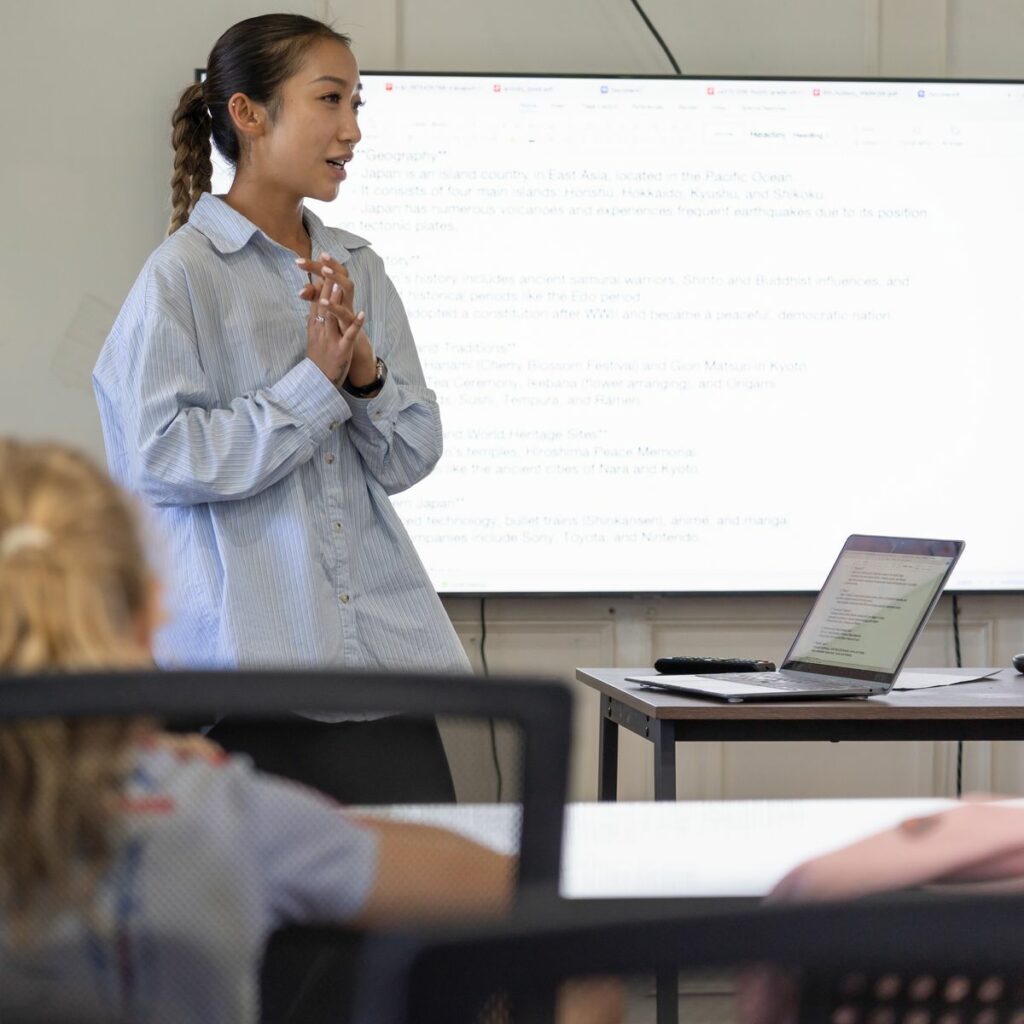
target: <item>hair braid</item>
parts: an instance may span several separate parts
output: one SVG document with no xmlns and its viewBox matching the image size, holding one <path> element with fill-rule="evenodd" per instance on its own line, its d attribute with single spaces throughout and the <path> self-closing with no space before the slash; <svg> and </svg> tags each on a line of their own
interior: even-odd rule
<svg viewBox="0 0 1024 1024">
<path fill-rule="evenodd" d="M 172 118 L 172 146 L 175 152 L 171 186 L 172 213 L 168 234 L 172 234 L 186 223 L 192 210 L 202 193 L 210 191 L 212 175 L 210 131 L 212 123 L 206 102 L 202 83 L 194 83 L 183 92 Z"/>
</svg>

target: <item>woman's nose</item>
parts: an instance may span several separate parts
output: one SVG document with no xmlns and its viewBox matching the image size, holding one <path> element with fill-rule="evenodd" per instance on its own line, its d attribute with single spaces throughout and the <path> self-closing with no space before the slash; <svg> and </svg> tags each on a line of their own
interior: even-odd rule
<svg viewBox="0 0 1024 1024">
<path fill-rule="evenodd" d="M 344 119 L 340 128 L 339 133 L 340 138 L 353 144 L 357 143 L 361 138 L 361 133 L 357 120 L 354 115 Z"/>
</svg>

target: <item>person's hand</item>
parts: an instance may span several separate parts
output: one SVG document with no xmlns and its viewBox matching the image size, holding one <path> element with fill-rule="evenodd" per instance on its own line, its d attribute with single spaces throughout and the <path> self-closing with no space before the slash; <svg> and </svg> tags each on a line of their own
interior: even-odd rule
<svg viewBox="0 0 1024 1024">
<path fill-rule="evenodd" d="M 298 259 L 296 262 L 300 269 L 319 278 L 319 282 L 307 284 L 300 292 L 300 296 L 308 301 L 314 301 L 325 283 L 338 286 L 337 303 L 348 311 L 350 315 L 355 315 L 355 286 L 349 275 L 346 267 L 332 258 L 328 253 L 322 252 L 319 260 Z M 348 377 L 353 385 L 364 386 L 372 382 L 377 376 L 376 356 L 366 330 L 361 328 L 357 335 L 349 368 Z"/>
<path fill-rule="evenodd" d="M 795 1024 L 799 1015 L 799 974 L 795 971 L 767 965 L 743 969 L 738 980 L 736 1003 L 736 1016 L 740 1024 Z"/>
<path fill-rule="evenodd" d="M 320 286 L 306 285 L 299 294 L 310 302 L 310 310 L 307 322 L 307 355 L 334 385 L 339 387 L 349 374 L 356 341 L 361 332 L 365 318 L 364 313 L 353 314 L 351 309 L 340 302 L 342 292 L 338 283 L 325 275 Z"/>
<path fill-rule="evenodd" d="M 621 1024 L 625 1019 L 625 987 L 620 980 L 613 978 L 582 978 L 562 984 L 558 994 L 555 1019 L 557 1024 Z"/>
<path fill-rule="evenodd" d="M 230 756 L 217 744 L 198 733 L 176 733 L 154 732 L 147 737 L 143 745 L 152 748 L 168 750 L 181 760 L 200 759 L 210 763 L 224 763 Z"/>
</svg>

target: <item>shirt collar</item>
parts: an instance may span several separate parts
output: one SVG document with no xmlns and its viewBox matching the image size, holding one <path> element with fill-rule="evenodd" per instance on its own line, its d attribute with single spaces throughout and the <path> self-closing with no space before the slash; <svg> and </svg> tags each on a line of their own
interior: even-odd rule
<svg viewBox="0 0 1024 1024">
<path fill-rule="evenodd" d="M 226 254 L 237 252 L 245 246 L 255 234 L 264 234 L 257 226 L 231 207 L 220 197 L 203 192 L 189 217 L 188 223 L 204 234 L 221 253 Z M 366 239 L 341 229 L 333 229 L 331 238 L 327 238 L 327 230 L 321 220 L 307 208 L 304 212 L 304 218 L 311 236 L 314 259 L 318 258 L 320 250 L 330 251 L 332 256 L 342 262 L 347 258 L 351 250 L 370 245 Z M 345 248 L 342 252 L 337 252 L 339 241 Z"/>
</svg>

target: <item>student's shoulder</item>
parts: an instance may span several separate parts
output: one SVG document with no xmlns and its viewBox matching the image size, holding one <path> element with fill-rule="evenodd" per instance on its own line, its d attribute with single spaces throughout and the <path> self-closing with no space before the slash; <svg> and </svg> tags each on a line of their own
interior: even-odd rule
<svg viewBox="0 0 1024 1024">
<path fill-rule="evenodd" d="M 130 814 L 143 814 L 150 810 L 178 814 L 200 813 L 208 815 L 210 802 L 230 801 L 246 790 L 254 773 L 249 760 L 243 757 L 209 756 L 187 752 L 169 744 L 154 742 L 140 747 L 125 795 L 125 810 Z"/>
<path fill-rule="evenodd" d="M 193 752 L 178 746 L 157 743 L 141 749 L 126 794 L 126 811 L 138 813 L 170 813 L 205 820 L 237 821 L 240 814 L 283 812 L 309 805 L 336 812 L 336 805 L 321 794 L 293 782 L 259 772 L 247 756 Z"/>
<path fill-rule="evenodd" d="M 248 857 L 252 852 L 248 847 L 253 830 L 265 814 L 266 799 L 261 790 L 260 781 L 248 758 L 235 756 L 216 763 L 201 757 L 184 756 L 172 750 L 156 748 L 141 751 L 124 792 L 121 806 L 124 835 L 138 838 L 141 842 L 159 844 L 153 849 L 166 849 L 166 843 L 176 843 L 186 836 L 222 848 L 224 844 L 240 848 L 237 856 Z"/>
</svg>

